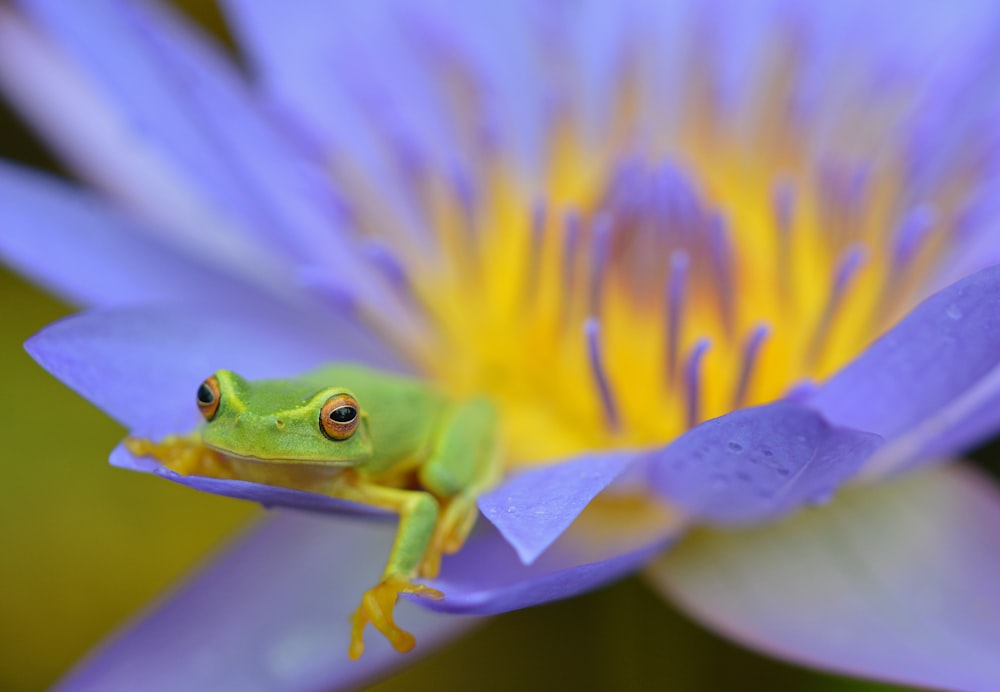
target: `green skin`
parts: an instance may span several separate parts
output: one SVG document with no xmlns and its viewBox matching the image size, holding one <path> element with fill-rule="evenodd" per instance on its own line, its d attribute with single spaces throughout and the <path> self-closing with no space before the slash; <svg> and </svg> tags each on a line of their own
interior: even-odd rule
<svg viewBox="0 0 1000 692">
<path fill-rule="evenodd" d="M 248 381 L 228 370 L 216 372 L 220 393 L 219 408 L 212 421 L 204 423 L 199 432 L 202 444 L 227 456 L 295 468 L 299 473 L 331 480 L 325 494 L 400 512 L 399 531 L 386 572 L 413 576 L 433 536 L 441 505 L 457 498 L 472 500 L 496 478 L 496 413 L 489 401 L 478 399 L 455 404 L 421 381 L 353 365 L 326 366 L 291 379 Z M 355 433 L 345 440 L 332 440 L 323 433 L 318 422 L 321 408 L 330 397 L 347 393 L 359 402 L 361 420 Z M 357 481 L 348 486 L 337 482 L 340 470 L 351 468 Z M 421 491 L 392 487 L 412 479 L 414 473 Z"/>
<path fill-rule="evenodd" d="M 168 438 L 160 442 L 132 439 L 125 441 L 134 453 L 153 456 L 181 473 L 240 479 L 307 490 L 392 511 L 400 516 L 396 538 L 380 583 L 366 593 L 353 619 L 352 659 L 363 651 L 362 633 L 366 622 L 372 622 L 401 652 L 413 647 L 413 637 L 394 624 L 391 611 L 399 593 L 405 592 L 440 598 L 440 592 L 410 582 L 415 576 L 436 577 L 442 553 L 451 553 L 461 547 L 477 516 L 476 497 L 494 483 L 500 472 L 497 444 L 497 412 L 485 398 L 456 403 L 421 381 L 353 365 L 330 365 L 290 379 L 249 381 L 228 370 L 215 373 L 219 392 L 217 412 L 191 436 Z M 324 404 L 334 396 L 348 394 L 357 401 L 360 421 L 352 434 L 344 440 L 332 439 L 323 432 L 319 418 Z"/>
</svg>

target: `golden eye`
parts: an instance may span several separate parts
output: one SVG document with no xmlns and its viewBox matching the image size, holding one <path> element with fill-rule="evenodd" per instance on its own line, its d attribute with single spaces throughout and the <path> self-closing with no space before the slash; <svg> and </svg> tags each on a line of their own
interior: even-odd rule
<svg viewBox="0 0 1000 692">
<path fill-rule="evenodd" d="M 326 401 L 321 409 L 319 422 L 321 431 L 331 440 L 343 440 L 349 438 L 355 431 L 359 423 L 359 407 L 357 401 L 348 394 L 339 394 Z"/>
<path fill-rule="evenodd" d="M 197 391 L 197 404 L 200 411 L 204 418 L 208 421 L 212 421 L 218 411 L 221 395 L 217 378 L 213 375 L 204 381 L 199 387 Z"/>
</svg>

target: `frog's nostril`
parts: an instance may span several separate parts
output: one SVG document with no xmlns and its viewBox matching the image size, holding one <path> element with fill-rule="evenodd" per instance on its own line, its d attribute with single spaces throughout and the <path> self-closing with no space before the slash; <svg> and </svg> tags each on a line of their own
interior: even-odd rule
<svg viewBox="0 0 1000 692">
<path fill-rule="evenodd" d="M 275 424 L 278 429 L 282 429 L 284 427 L 285 423 L 283 419 L 278 418 L 280 419 L 276 419 Z"/>
</svg>

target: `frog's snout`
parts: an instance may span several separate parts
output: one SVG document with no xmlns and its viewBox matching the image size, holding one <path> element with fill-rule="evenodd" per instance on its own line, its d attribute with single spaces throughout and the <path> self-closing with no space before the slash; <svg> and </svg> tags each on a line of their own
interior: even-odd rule
<svg viewBox="0 0 1000 692">
<path fill-rule="evenodd" d="M 249 430 L 258 430 L 262 431 L 275 430 L 283 430 L 286 426 L 286 422 L 283 417 L 271 415 L 249 415 L 245 414 L 237 417 L 235 421 L 235 427 L 240 428 L 245 428 Z"/>
</svg>

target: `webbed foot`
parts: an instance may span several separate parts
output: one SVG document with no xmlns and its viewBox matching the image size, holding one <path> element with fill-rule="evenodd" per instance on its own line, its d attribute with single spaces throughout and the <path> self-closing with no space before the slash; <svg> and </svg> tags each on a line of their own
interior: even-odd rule
<svg viewBox="0 0 1000 692">
<path fill-rule="evenodd" d="M 419 584 L 414 584 L 401 575 L 392 575 L 384 578 L 379 584 L 364 593 L 361 604 L 351 617 L 352 632 L 349 655 L 352 660 L 358 659 L 364 651 L 363 635 L 365 626 L 369 622 L 384 635 L 398 652 L 404 653 L 409 651 L 415 646 L 415 637 L 395 624 L 393 617 L 394 608 L 400 593 L 410 593 L 433 599 L 443 598 L 443 594 L 438 590 Z"/>
</svg>

